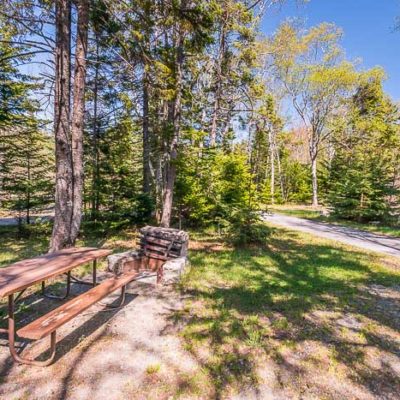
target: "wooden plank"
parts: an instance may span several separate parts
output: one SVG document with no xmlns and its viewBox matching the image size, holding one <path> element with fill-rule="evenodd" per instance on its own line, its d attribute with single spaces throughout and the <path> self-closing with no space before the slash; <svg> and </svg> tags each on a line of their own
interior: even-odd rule
<svg viewBox="0 0 400 400">
<path fill-rule="evenodd" d="M 74 268 L 110 254 L 111 250 L 106 249 L 88 248 L 69 248 L 61 251 L 43 255 L 30 259 L 21 261 L 0 269 L 0 297 L 8 295 L 22 290 L 28 287 L 40 282 L 62 274 Z"/>
<path fill-rule="evenodd" d="M 61 306 L 22 328 L 17 331 L 17 335 L 21 337 L 36 340 L 42 339 L 50 334 L 85 310 L 111 293 L 132 281 L 141 273 L 134 272 L 125 274 L 115 277 L 106 280 L 97 286 L 67 302 Z"/>
</svg>

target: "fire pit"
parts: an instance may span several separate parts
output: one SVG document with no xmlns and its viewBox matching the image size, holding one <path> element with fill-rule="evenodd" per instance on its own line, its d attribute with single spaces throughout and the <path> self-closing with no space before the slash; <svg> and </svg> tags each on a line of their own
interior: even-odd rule
<svg viewBox="0 0 400 400">
<path fill-rule="evenodd" d="M 187 232 L 177 229 L 146 226 L 140 230 L 139 249 L 122 253 L 112 255 L 108 257 L 108 270 L 117 275 L 131 271 L 143 272 L 143 278 L 152 275 L 156 275 L 158 283 L 164 282 L 165 272 L 171 275 L 180 275 L 186 263 L 189 237 Z"/>
</svg>

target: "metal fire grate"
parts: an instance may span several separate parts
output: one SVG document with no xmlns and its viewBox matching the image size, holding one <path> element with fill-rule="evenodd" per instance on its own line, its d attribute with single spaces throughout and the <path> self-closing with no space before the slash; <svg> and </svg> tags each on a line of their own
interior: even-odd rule
<svg viewBox="0 0 400 400">
<path fill-rule="evenodd" d="M 139 244 L 141 252 L 144 256 L 151 258 L 165 261 L 171 258 L 183 257 L 187 255 L 188 245 L 188 233 L 184 231 L 170 228 L 166 228 L 147 226 L 140 230 L 141 235 Z"/>
<path fill-rule="evenodd" d="M 118 275 L 132 271 L 139 271 L 143 272 L 143 276 L 156 273 L 158 284 L 163 280 L 165 262 L 171 259 L 187 256 L 189 236 L 187 232 L 175 229 L 147 226 L 140 230 L 139 251 L 130 251 L 118 254 L 114 254 L 108 257 L 108 271 Z"/>
</svg>

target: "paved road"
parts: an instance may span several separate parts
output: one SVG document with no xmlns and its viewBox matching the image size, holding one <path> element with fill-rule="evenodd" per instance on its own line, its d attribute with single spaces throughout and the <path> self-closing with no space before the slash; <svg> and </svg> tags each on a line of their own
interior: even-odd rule
<svg viewBox="0 0 400 400">
<path fill-rule="evenodd" d="M 398 239 L 359 230 L 347 227 L 298 218 L 275 213 L 272 215 L 264 216 L 264 220 L 276 225 L 316 235 L 320 237 L 331 239 L 336 241 L 365 249 L 370 251 L 374 251 L 387 254 L 393 256 L 400 257 L 400 238 Z"/>
<path fill-rule="evenodd" d="M 9 226 L 18 225 L 18 219 L 13 217 L 8 217 L 6 218 L 0 218 L 0 226 Z M 35 223 L 36 219 L 40 220 L 42 222 L 46 221 L 51 219 L 53 217 L 50 215 L 35 215 L 30 218 L 32 218 L 31 223 Z"/>
</svg>

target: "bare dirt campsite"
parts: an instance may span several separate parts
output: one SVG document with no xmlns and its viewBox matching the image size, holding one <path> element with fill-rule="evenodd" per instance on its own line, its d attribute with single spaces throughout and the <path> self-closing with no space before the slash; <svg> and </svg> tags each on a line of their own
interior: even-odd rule
<svg viewBox="0 0 400 400">
<path fill-rule="evenodd" d="M 400 58 L 400 0 L 120 0 L 0 0 L 0 400 L 400 400 Z"/>
</svg>

